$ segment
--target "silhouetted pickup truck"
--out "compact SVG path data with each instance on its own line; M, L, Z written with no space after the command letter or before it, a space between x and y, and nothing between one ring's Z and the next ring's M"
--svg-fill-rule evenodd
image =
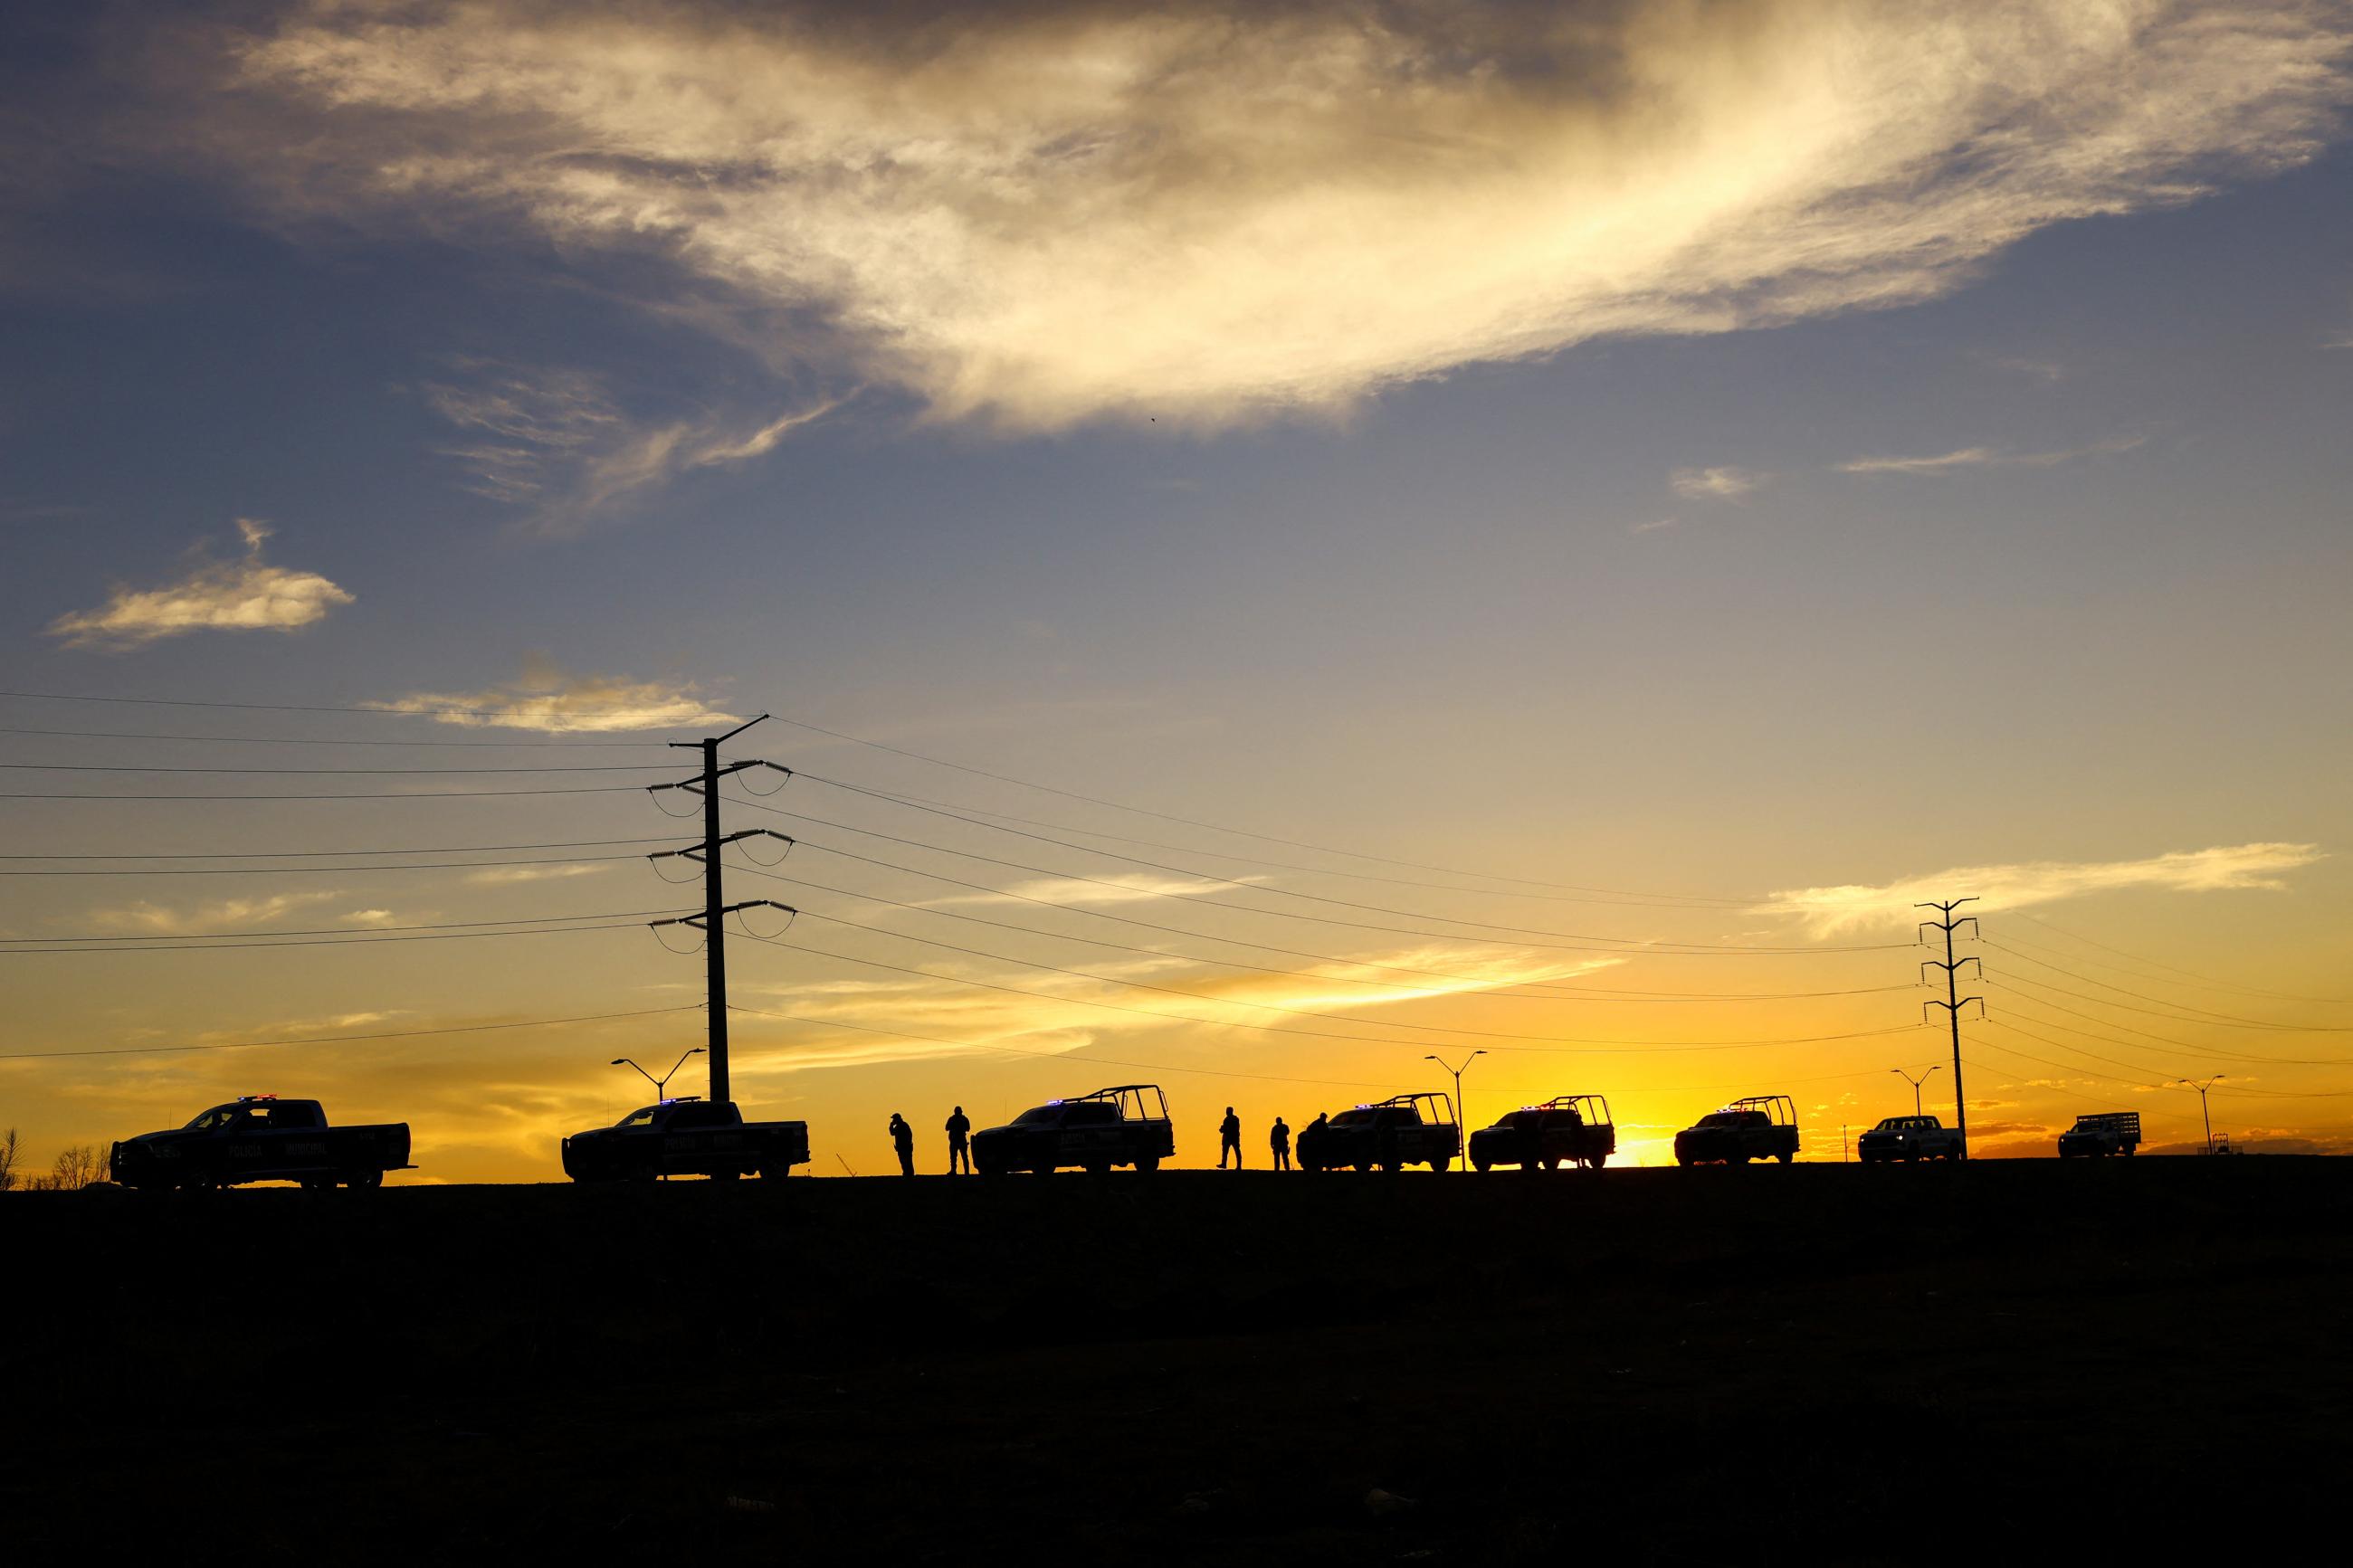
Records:
M2128 1156L2135 1154L2141 1136L2140 1117L2137 1111L2080 1114L2073 1127L2059 1136L2057 1147L2061 1158Z
M1788 1164L1799 1151L1799 1131L1793 1101L1783 1094L1746 1097L1702 1118L1697 1124L1676 1134L1674 1148L1679 1165L1719 1162L1733 1164L1770 1158Z
M138 1189L223 1188L251 1182L290 1180L309 1188L379 1186L387 1170L409 1168L410 1133L406 1123L330 1127L320 1102L253 1094L206 1110L179 1130L147 1133L112 1144L111 1167L115 1182Z
M1360 1105L1311 1123L1296 1135L1296 1160L1302 1171L1319 1172L1345 1168L1395 1171L1412 1163L1427 1163L1435 1171L1443 1171L1461 1151L1461 1137L1451 1097L1441 1091L1398 1095L1381 1102Z
M1484 1173L1495 1165L1516 1165L1526 1171L1574 1164L1599 1171L1616 1148L1614 1122L1604 1097L1589 1094L1560 1097L1508 1112L1494 1124L1472 1133L1468 1153L1474 1169Z
M1079 1166L1098 1174L1122 1163L1149 1173L1174 1155L1173 1128L1164 1093L1156 1085L1144 1084L1104 1088L1076 1098L1052 1100L1022 1112L1010 1123L974 1133L970 1152L977 1173L993 1177L1018 1170L1049 1174L1060 1166Z
M1962 1139L1958 1130L1943 1128L1938 1118L1927 1115L1888 1117L1857 1139L1857 1160L1862 1164L1926 1159L1958 1159L1962 1152Z
M744 1122L733 1101L708 1101L681 1096L635 1110L612 1127L587 1131L562 1140L562 1167L575 1182L649 1181L663 1175L699 1174L724 1181L753 1173L781 1179L793 1165L809 1162L807 1126L804 1121Z

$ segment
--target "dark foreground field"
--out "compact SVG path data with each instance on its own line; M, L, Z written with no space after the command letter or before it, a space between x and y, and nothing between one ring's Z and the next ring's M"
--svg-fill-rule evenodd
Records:
M0 1202L11 1303L0 1497L13 1561L444 1562L585 1550L675 1561L1139 1563L1873 1562L2263 1556L2312 1523L2336 1537L2348 1449L2353 1163L2262 1157L1868 1170L1854 1166L1398 1177L1222 1174L561 1187L16 1195Z

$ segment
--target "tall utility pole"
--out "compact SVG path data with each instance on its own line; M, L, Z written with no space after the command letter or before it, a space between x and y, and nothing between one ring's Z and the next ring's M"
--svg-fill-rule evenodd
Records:
M692 742L670 742L676 749L701 749L702 770L691 779L649 786L649 792L676 788L702 795L703 831L700 843L686 848L659 852L649 859L676 857L696 860L703 867L704 905L702 914L650 922L654 925L685 925L703 932L707 994L707 1048L710 1072L708 1099L713 1102L732 1100L728 1049L728 1012L723 916L752 907L791 908L768 900L752 900L730 905L723 902L722 850L726 844L749 837L785 837L758 829L722 835L719 783L725 775L761 766L789 774L790 770L763 760L740 760L723 766L718 762L718 747L769 716L765 713L725 733Z
M2175 1080L2175 1084L2193 1088L2200 1094L2201 1112L2204 1121L2206 1142L2205 1152L2211 1154L2214 1147L2211 1119L2207 1098L2213 1084L2221 1080L2226 1075L2216 1074L2203 1082L2185 1079Z
M1957 973L1959 963L1978 963L1981 975L1981 962L1974 955L1955 960L1953 946L1955 931L1961 923L1971 926L1973 938L1979 935L1975 917L1956 917L1954 912L1960 905L1978 900L1972 897L1947 901L1928 901L1914 906L1936 910L1942 918L1937 921L1919 921L1919 930L1936 929L1943 934L1946 954L1944 962L1926 961L1921 968L1937 967L1946 973L1948 997L1941 1002L1931 1000L1924 1005L1924 1017L1928 1007L1946 1006L1951 1026L1952 1061L1956 1095L1956 1121L1963 1160L1968 1159L1968 1141L1957 1007L1974 1001L1982 1007L1982 997L1959 998L1957 994Z
M1901 1068L1889 1069L1895 1075L1903 1078L1914 1088L1915 1096L1915 1118L1923 1114L1921 1105L1921 1087L1928 1076L1940 1069L1939 1066L1930 1065L1916 1078Z

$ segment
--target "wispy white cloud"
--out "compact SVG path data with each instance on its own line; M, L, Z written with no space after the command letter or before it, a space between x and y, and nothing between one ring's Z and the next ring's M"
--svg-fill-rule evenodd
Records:
M116 585L105 605L95 609L62 614L46 629L72 646L122 650L140 648L164 638L202 630L291 632L322 619L334 607L354 602L354 595L321 574L271 565L263 560L263 546L272 531L258 520L239 518L236 524L246 551L241 558L222 563L199 553L185 576L153 589Z
M751 426L713 414L681 419L643 419L627 414L604 378L575 368L537 370L459 360L454 366L473 380L426 383L422 390L428 407L469 436L463 443L441 450L465 467L467 489L494 500L531 509L543 525L559 528L584 521L679 474L698 468L734 466L769 454L791 434L833 413L847 398L830 396Z
M696 684L569 674L542 656L532 656L516 682L471 690L416 692L400 698L366 702L364 706L385 711L427 715L441 723L471 728L503 728L557 733L654 730L736 722L739 716L718 710L702 697Z
M1986 257L2049 224L2192 198L2216 182L2292 165L2321 147L2347 95L2347 23L2330 0L1926 0L1899 6L1777 0L1544 9L1357 5L968 7L907 27L810 6L377 5L311 0L267 31L230 38L227 77L195 83L182 138L241 169L280 209L556 243L583 266L600 255L628 259L627 291L674 315L724 321L776 357L911 389L939 415L1046 429L1105 416L1208 424L1345 405L1388 384L1614 334L1715 331L1927 299L1957 287Z
M570 863L536 866L516 866L491 868L468 873L464 879L467 883L479 886L512 885L554 879L565 879L601 873L607 866Z
M1636 534L1645 533L1672 529L1678 526L1680 521L1677 517L1669 516L1630 525L1628 531Z
M2077 447L2044 452L2011 452L1981 446L1961 448L1936 456L1860 458L1835 464L1836 471L1852 474L1940 474L1977 468L2052 468L2086 457L2122 453L2144 446L2147 437L2136 435Z
M1689 500L1737 500L1760 489L1769 481L1771 476L1735 466L1678 468L1670 477L1670 485L1677 495Z
M86 918L92 926L114 933L167 936L262 927L302 910L343 896L331 890L240 897L177 908L142 900L125 907L93 911Z
M1967 911L1990 913L2116 890L2140 889L2181 892L2283 889L2283 875L2326 858L2315 844L2253 843L2170 853L2137 860L2098 862L2043 861L1958 867L1879 885L1849 885L1775 891L1759 910L1799 919L1817 938L1859 928L1913 925L1923 912L1915 907L1927 900L1975 895L1980 901Z

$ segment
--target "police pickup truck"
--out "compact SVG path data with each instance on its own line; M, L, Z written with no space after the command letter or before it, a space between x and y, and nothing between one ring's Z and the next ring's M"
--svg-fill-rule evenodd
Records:
M1598 1171L1616 1150L1615 1125L1605 1099L1598 1094L1560 1096L1506 1113L1495 1124L1472 1133L1468 1153L1474 1170L1484 1173L1495 1165L1515 1165L1525 1171L1551 1170L1561 1165L1577 1165Z
M1675 1134L1674 1149L1678 1165L1719 1162L1733 1165L1767 1158L1787 1163L1793 1160L1799 1145L1794 1101L1787 1095L1761 1095L1743 1098L1703 1117L1695 1125Z
M2123 1156L2134 1155L2141 1136L2140 1117L2137 1111L2080 1114L2073 1127L2059 1136L2057 1149L2060 1158Z
M649 1181L674 1174L698 1174L730 1181L749 1173L778 1178L809 1159L807 1124L802 1121L744 1122L733 1101L706 1101L695 1097L678 1097L637 1110L609 1128L594 1129L562 1139L561 1156L565 1173L576 1182Z
M1863 1164L1928 1159L1957 1160L1962 1154L1962 1138L1957 1129L1945 1129L1936 1116L1917 1115L1888 1117L1858 1138L1856 1151L1858 1161Z
M1321 1172L1344 1168L1397 1171L1409 1164L1427 1163L1435 1171L1444 1171L1461 1150L1461 1136L1451 1097L1441 1091L1398 1095L1377 1103L1358 1105L1336 1115L1320 1116L1298 1132L1295 1157L1302 1171Z
M1092 1173L1104 1173L1115 1165L1131 1165L1139 1172L1151 1172L1174 1155L1173 1128L1164 1093L1157 1085L1142 1084L1102 1089L1079 1097L1052 1100L1021 1112L1012 1122L974 1133L970 1152L977 1173L991 1177L1019 1170L1047 1174L1062 1166L1080 1166Z
M115 1182L137 1189L224 1188L252 1182L288 1180L310 1188L380 1186L386 1170L409 1169L410 1133L406 1123L330 1127L320 1102L260 1094L245 1096L206 1110L181 1129L145 1133L111 1145L111 1167Z

